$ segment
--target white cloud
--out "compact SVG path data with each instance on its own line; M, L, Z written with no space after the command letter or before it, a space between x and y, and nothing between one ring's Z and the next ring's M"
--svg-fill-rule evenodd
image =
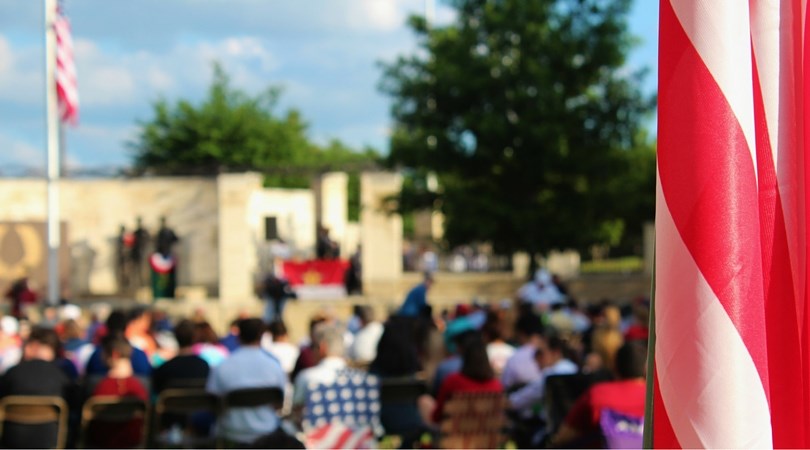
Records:
M44 95L43 75L41 69L42 52L38 46L12 46L11 42L0 34L0 100L20 104L31 104L37 102L41 102Z
M4 166L20 166L28 168L40 168L44 167L45 161L45 149L35 147L29 142L4 134L0 134L0 161L2 161Z

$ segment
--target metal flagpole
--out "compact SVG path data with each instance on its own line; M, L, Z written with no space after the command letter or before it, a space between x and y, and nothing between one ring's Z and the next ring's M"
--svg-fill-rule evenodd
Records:
M52 305L58 304L60 295L59 261L58 260L60 245L59 187L60 167L59 133L57 95L55 81L56 51L56 37L53 25L56 17L56 0L44 0L45 40L45 72L47 143L47 230L48 252L48 302Z

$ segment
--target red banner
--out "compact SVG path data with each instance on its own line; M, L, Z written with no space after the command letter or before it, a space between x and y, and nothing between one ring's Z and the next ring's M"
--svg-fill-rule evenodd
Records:
M334 260L287 261L282 262L283 268L283 274L292 287L296 287L304 285L343 285L344 281L344 275L348 267L348 260Z

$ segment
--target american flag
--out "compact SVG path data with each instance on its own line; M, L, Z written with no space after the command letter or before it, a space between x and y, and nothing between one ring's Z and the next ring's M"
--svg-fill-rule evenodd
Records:
M810 54L810 11L807 0L662 0L660 6L658 172L656 212L656 257L654 315L654 361L652 403L646 423L654 448L810 448L810 303L808 245L810 234Z
M306 403L303 426L306 437L306 448L330 449L377 448L375 435L382 435L382 429L379 418L380 405L379 398L379 381L377 377L352 369L346 369L339 372L335 383L328 385L317 384L309 386L309 393Z
M78 122L79 100L73 49L73 41L71 35L70 22L63 13L63 9L61 5L57 9L56 18L54 22L54 29L56 37L56 81L57 93L60 115L60 119L64 122L74 125Z

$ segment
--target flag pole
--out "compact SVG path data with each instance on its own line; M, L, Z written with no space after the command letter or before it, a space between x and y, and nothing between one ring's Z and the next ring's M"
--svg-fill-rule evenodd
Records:
M45 72L47 143L47 227L48 255L48 295L47 300L49 304L56 305L59 300L60 292L58 255L61 243L60 238L59 195L60 160L58 113L57 97L55 79L56 51L56 35L53 27L56 15L56 0L44 0L45 40Z

